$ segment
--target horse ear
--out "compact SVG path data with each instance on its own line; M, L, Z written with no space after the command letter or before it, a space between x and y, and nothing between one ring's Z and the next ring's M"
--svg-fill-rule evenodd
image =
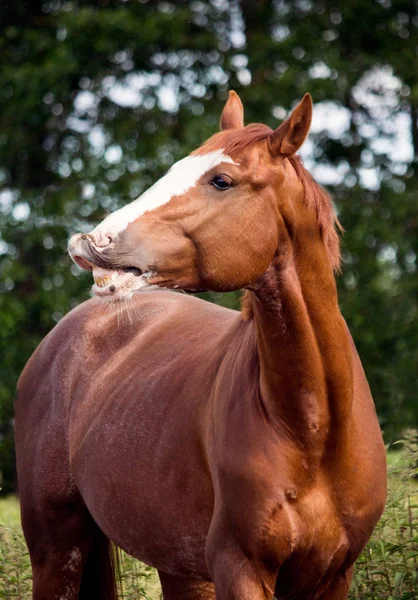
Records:
M294 110L289 118L278 127L269 138L269 145L271 153L275 155L289 156L294 154L300 148L308 134L311 125L313 105L310 94L305 94L302 100Z
M221 130L236 129L240 129L244 127L244 111L242 103L237 93L231 90L229 93L229 97L222 112L220 123Z

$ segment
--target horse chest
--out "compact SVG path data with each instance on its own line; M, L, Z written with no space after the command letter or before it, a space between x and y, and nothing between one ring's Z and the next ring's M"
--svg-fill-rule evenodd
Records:
M330 580L346 561L351 551L349 538L330 494L324 490L316 489L303 496L300 500L294 495L282 510L283 516L277 516L274 536L283 552L283 538L287 541L287 554L282 554L277 581L275 596L281 600L292 598L307 593L313 600L329 579Z

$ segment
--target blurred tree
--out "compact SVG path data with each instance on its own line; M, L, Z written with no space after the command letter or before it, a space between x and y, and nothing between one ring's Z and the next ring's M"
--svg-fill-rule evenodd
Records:
M388 441L405 426L418 423L418 405L415 394L418 367L417 290L418 214L413 200L417 184L418 125L417 2L410 0L354 0L350 2L298 0L216 0L171 2L144 0L65 1L61 0L0 0L0 393L0 468L5 492L13 486L12 429L12 403L17 377L34 348L62 315L87 296L91 280L70 263L65 251L69 233L88 229L110 211L136 197L171 165L215 131L228 88L235 88L245 101L247 121L261 121L275 127L304 92L311 91L316 105L313 132L304 154L306 163L320 181L328 183L345 229L343 275L339 278L341 306L361 354ZM237 307L238 295L205 294L210 300Z

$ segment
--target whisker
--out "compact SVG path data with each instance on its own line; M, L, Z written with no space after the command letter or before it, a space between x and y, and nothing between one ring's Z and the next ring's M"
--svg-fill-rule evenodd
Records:
M127 315L129 319L131 325L133 325L134 324L130 310L132 304L131 300L125 300L125 304Z
M118 329L120 329L121 321L121 312L119 302L116 304L117 314L117 321Z

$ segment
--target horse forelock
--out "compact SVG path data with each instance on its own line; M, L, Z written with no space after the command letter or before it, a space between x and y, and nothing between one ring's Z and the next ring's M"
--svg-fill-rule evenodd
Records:
M222 149L223 153L233 158L239 153L258 142L268 138L274 131L264 124L255 123L247 126L241 129L229 130L217 133L210 138L201 146L194 151L191 155L199 155Z

